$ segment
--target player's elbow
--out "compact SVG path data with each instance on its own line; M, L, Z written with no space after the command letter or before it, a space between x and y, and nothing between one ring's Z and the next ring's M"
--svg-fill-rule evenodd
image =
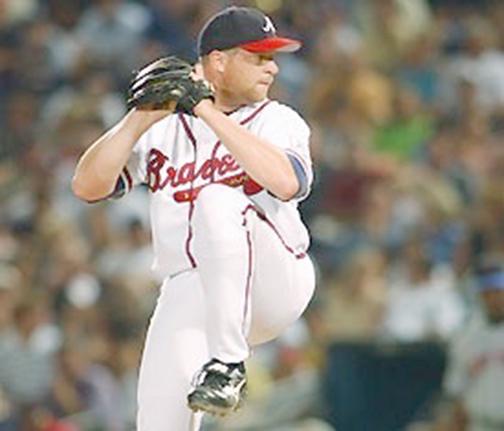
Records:
M88 202L95 202L100 200L104 198L107 194L101 190L91 187L88 181L85 181L77 175L75 175L72 180L71 184L71 188L74 195L81 200Z
M274 194L280 199L284 201L288 201L295 197L298 192L300 187L299 182L296 177L288 176L280 182L277 189Z
M81 200L85 201L89 201L93 199L88 188L85 183L78 176L74 176L71 183L71 188L74 195Z

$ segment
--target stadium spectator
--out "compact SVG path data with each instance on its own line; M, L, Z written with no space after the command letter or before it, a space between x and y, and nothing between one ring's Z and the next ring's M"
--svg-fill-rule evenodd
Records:
M445 378L445 393L452 402L450 413L439 419L441 430L480 431L496 430L504 427L504 417L499 395L504 379L504 342L502 337L504 333L504 270L501 261L495 257L485 261L477 271L474 282L481 305L481 312L473 314L472 318L451 345L449 366Z

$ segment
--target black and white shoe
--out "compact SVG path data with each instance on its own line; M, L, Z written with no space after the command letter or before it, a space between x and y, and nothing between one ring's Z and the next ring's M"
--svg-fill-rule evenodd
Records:
M194 389L188 394L188 405L192 411L202 411L213 415L224 416L236 410L240 407L246 392L246 376L245 367L243 362L230 364L222 362L216 359L212 359L211 361L204 365L200 372L195 377Z

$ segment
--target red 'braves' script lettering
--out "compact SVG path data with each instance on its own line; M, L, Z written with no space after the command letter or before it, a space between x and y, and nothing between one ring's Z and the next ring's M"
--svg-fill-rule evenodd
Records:
M228 153L221 158L215 157L205 160L200 167L195 171L195 162L188 162L177 168L170 164L169 158L159 150L155 149L151 149L148 156L147 171L148 186L153 193L163 189L168 185L174 188L186 184L193 184L196 179L209 180L215 172L222 176L228 173L239 171L240 167L234 158ZM262 187L249 178L245 173L228 178L224 178L216 182L227 184L234 187L243 185L244 189L247 194L254 194L262 191ZM176 201L185 201L193 199L197 196L197 192L201 186L189 191L176 192Z
M253 180L244 172L220 179L216 183L225 185L236 188L237 187L243 186L243 190L246 195L253 195L262 191L263 187L258 184ZM188 202L197 199L199 193L207 184L197 187L175 192L173 196L176 202Z

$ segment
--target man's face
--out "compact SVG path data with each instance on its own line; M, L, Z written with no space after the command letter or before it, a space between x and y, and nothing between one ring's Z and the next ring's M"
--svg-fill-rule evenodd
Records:
M485 290L480 293L484 308L485 308L486 314L490 322L497 323L504 322L504 290L499 290Z
M222 91L234 96L243 103L252 103L260 101L266 98L270 87L273 82L275 77L279 70L272 53L252 53L242 49L238 48L226 52L227 59L222 77Z

